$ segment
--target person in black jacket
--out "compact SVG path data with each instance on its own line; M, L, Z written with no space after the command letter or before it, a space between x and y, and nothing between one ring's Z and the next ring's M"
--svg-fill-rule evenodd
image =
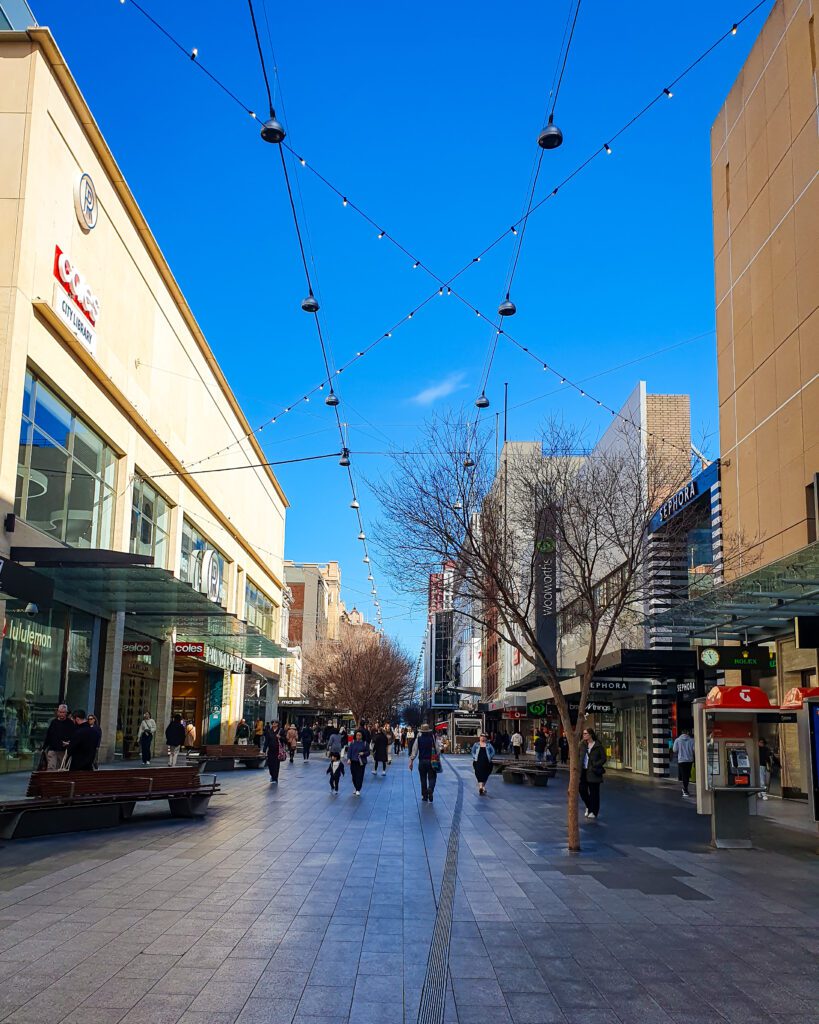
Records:
M585 816L590 819L595 819L599 816L600 800L600 788L605 770L606 754L593 729L589 727L583 730L580 749L581 765L581 776L579 790L581 798L586 806Z
M85 710L77 710L74 714L76 728L68 746L68 755L71 771L93 771L98 745L98 738L95 731L88 723Z
M410 753L408 769L412 770L414 760L418 758L418 769L423 802L433 802L435 785L437 780L437 772L433 765L433 758L439 754L437 740L429 725L424 722L420 728Z
M300 738L302 743L303 755L303 761L306 762L309 760L311 746L315 735L312 729L309 725L305 725L300 734Z
M64 704L60 704L57 709L56 716L49 724L44 740L44 747L46 758L47 771L55 771L59 769L76 727L74 722L68 715L68 707Z
M266 762L270 777L271 784L278 784L279 779L281 739L278 729L278 723L276 722L270 724L266 734Z
M93 765L93 767L96 771L99 767L99 753L102 737L102 731L96 716L92 714L89 714L88 719L88 723L94 734L96 739L96 750Z
M185 727L182 723L181 714L175 713L165 731L165 736L168 749L168 766L172 767L176 766L179 751L185 740Z
M381 765L383 778L386 774L389 740L387 734L383 729L379 729L373 736L372 742L373 762L372 774L377 775L379 762Z

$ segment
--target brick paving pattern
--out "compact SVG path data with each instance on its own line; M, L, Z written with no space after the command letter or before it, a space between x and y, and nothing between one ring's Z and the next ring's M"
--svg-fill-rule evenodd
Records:
M224 789L205 820L180 823L143 809L132 824L119 830L13 843L0 847L0 1021L10 1024L291 1024L416 1024L458 788L465 786L444 1010L445 1024L819 1024L819 876L814 838L758 823L758 850L715 853L707 847L708 825L670 788L607 779L600 822L584 825L587 853L573 858L561 849L566 796L560 779L544 791L490 782L490 797L478 799L468 760L450 759L430 805L422 803L403 756L383 779L367 775L362 799L353 800L348 776L338 797L330 796L322 760L283 766L279 788L268 785L266 772L238 771L220 776Z

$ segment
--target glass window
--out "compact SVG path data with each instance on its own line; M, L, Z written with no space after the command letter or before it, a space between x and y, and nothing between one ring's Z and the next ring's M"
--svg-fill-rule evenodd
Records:
M33 618L7 605L0 655L0 773L36 768L46 731L61 697L61 668L64 646L65 609L59 606L40 612Z
M202 561L205 551L210 550L214 551L220 567L221 581L219 603L225 608L227 599L226 572L226 562L223 554L209 541L185 518L182 525L182 537L180 567L180 578L197 589L201 589L201 577Z
M155 565L165 567L167 561L168 543L169 511L167 503L149 482L138 475L134 478L132 497L132 509L130 543L131 553L153 556Z
M275 623L276 607L273 602L262 593L249 579L245 589L245 617L248 623L255 626L262 632L271 639L275 639Z
M30 373L27 374L21 426L15 509L20 518L61 542L78 547L109 547L111 540L115 494L114 490L116 455L94 431L40 381Z

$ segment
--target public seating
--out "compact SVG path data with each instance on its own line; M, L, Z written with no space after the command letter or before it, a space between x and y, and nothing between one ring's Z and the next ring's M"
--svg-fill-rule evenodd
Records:
M220 790L214 776L208 781L195 766L169 768L144 766L139 768L67 772L36 771L31 774L26 799L0 802L0 837L7 839L23 838L114 827L131 818L136 802L167 800L172 817L189 818L205 814L212 795Z
M206 745L201 748L199 763L202 769L210 771L231 770L236 768L236 762L238 761L248 768L261 768L266 760L266 755L262 753L259 747L254 745L222 744L220 745Z
M555 778L556 770L554 766L532 764L526 765L518 764L504 767L502 771L503 782L507 783L546 787L550 778Z

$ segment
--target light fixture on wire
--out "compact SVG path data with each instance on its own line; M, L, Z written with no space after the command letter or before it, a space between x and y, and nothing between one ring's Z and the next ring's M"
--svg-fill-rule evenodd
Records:
M359 534L357 539L360 541L364 541L366 540L366 536L364 531L362 529Z
M481 409L485 409L489 407L490 403L484 392L482 392L480 396L475 400L475 404L476 408Z
M329 394L325 398L325 405L332 407L336 407L340 404L340 400L334 391L331 386Z
M563 142L563 134L559 127L554 124L553 117L550 113L547 125L542 130L537 139L538 145L545 150L552 150L558 148Z
M275 111L271 107L270 117L262 126L260 134L263 141L273 144L281 144L286 135L285 130L276 117Z
M354 497L349 506L352 509L357 510L361 507L356 497Z
M456 500L452 507L453 511L459 512L463 510L463 504L460 500Z
M365 555L363 558L363 562L367 564L369 564L370 560L368 555Z
M604 149L607 155L611 155L612 151L612 149L609 143L605 143L604 145Z
M668 99L673 98L673 93L669 88L665 88L664 87L663 92Z
M466 469L474 468L475 462L468 453L463 463L463 467Z
M350 466L351 462L348 448L344 447L342 450L341 457L339 460L339 465L346 468Z
M374 578L371 572L367 577L368 581L372 582L374 579Z
M308 296L302 300L301 307L305 312L314 314L318 312L320 306L311 289Z
M505 300L498 306L498 314L503 317L512 316L517 312L516 305L511 301L509 292L507 292Z

